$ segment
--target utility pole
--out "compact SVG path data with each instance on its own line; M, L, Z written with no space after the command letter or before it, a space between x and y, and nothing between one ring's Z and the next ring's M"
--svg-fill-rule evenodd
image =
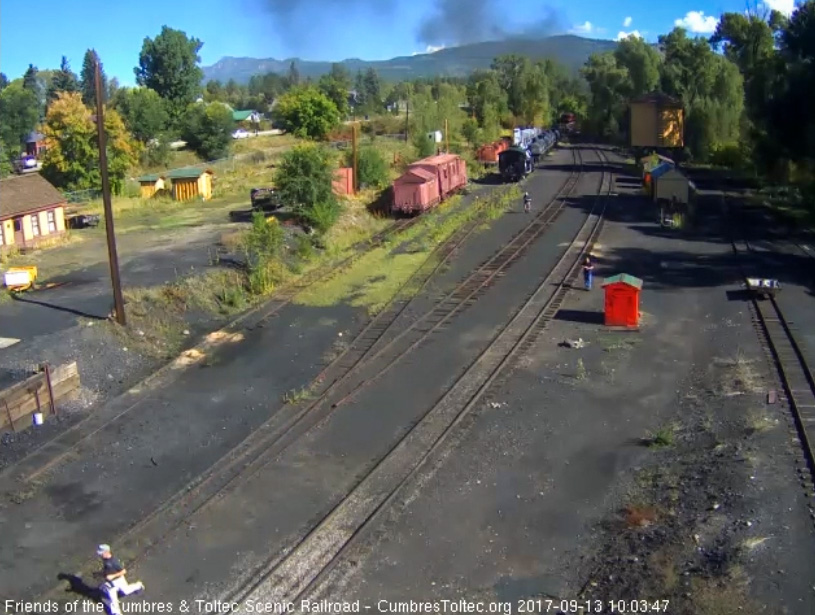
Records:
M408 141L409 127L409 115L410 111L409 104L409 97L406 103L406 112L405 133L405 139L406 143Z
M450 154L449 153L449 136L448 125L448 121L449 120L445 119L444 124L444 133L446 145L446 153Z
M107 144L104 123L103 97L100 66L98 56L95 63L96 116L98 139L100 168L102 187L102 193L105 216L105 223L112 285L113 289L116 321L124 327L126 321L116 245L108 171L106 150Z
M352 124L352 141L353 163L353 183L354 193L356 194L358 190L358 159L357 126L356 122Z

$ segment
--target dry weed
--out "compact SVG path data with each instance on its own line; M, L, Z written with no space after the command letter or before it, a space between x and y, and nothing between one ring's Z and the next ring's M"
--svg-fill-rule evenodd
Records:
M733 358L714 359L714 365L722 369L722 377L721 394L727 397L762 392L762 378L756 365L756 360L747 358L740 350Z
M635 504L627 506L624 510L624 516L625 522L628 527L647 527L652 525L658 520L658 514L656 509L652 506Z

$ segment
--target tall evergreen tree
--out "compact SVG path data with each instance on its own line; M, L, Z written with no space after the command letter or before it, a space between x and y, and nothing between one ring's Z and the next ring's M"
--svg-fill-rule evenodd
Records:
M39 96L38 69L34 65L30 64L23 77L23 87Z
M79 85L77 75L71 69L67 59L64 55L62 58L60 69L55 73L47 92L46 103L48 105L56 99L59 92L64 92L69 93L79 91Z
M299 85L301 80L299 70L298 70L294 60L292 60L290 64L287 80L289 88L293 88Z
M95 63L99 60L98 55L94 49L89 49L85 52L81 74L81 91L83 103L88 106L94 107L95 103ZM103 101L108 101L108 90L107 81L102 64L99 61L102 83Z

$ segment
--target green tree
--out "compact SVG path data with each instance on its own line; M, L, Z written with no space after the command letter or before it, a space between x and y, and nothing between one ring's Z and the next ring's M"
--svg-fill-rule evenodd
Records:
M370 114L381 113L383 106L382 83L376 70L372 68L368 68L361 76L359 87L362 97L361 105L365 113Z
M481 132L477 120L468 117L464 122L462 128L462 133L464 137L471 146L477 145L481 139Z
M201 84L203 73L199 65L200 61L199 52L203 45L200 40L187 36L184 32L164 26L161 32L155 39L145 38L139 58L139 66L134 69L138 84L152 89L168 102L168 111L174 120L184 114L189 104L195 101L202 89Z
M630 87L626 95L636 97L654 91L658 87L660 79L661 57L655 48L647 43L640 37L628 37L619 42L614 54L618 66L627 69L630 81Z
M207 102L225 102L226 97L223 85L219 80L209 80L205 87L204 94Z
M105 92L103 92L103 96L105 96L105 100L109 101L113 99L117 93L121 88L118 79L115 77L111 77L107 82L107 87ZM103 72L103 84L106 78Z
M589 108L589 116L593 118L595 124L594 129L602 136L609 136L618 134L620 130L620 122L625 110L625 93L630 90L630 76L627 69L618 65L616 59L611 52L601 54L592 54L581 71L589 86L591 97Z
M281 123L285 130L297 136L315 139L323 139L334 128L340 123L340 116L336 106L327 96L312 86L303 86L291 90L279 98L273 113L275 119Z
M43 127L47 148L43 161L42 174L58 187L70 190L80 190L100 187L101 183L98 160L98 143L96 127L91 110L83 104L79 92L71 93L60 93L48 110ZM138 159L139 147L128 133L120 116L115 110L109 109L105 113L105 128L107 139L108 169L112 192L119 194L123 191L125 177Z
M493 70L487 71L475 71L469 78L466 89L467 99L469 104L481 126L485 127L486 106L490 105L496 110L499 118L508 110L507 92L502 87L498 71Z
M333 191L333 161L327 151L313 144L296 146L285 153L275 173L274 182L282 203L290 207L320 233L325 233L337 220L341 212L339 203Z
M124 89L116 100L116 107L120 113L127 127L136 139L142 143L146 143L153 139L158 137L168 128L169 116L166 109L166 103L154 90L145 87Z
M66 57L62 55L61 65L60 70L56 72L47 91L46 104L48 105L56 99L59 92L67 92L67 93L79 91L79 82L77 76L71 69L68 61Z
M286 90L286 79L275 73L268 73L262 76L258 75L251 77L248 87L249 95L258 98L258 106L263 108L264 111L268 111L276 98Z
M232 112L222 103L216 102L212 103L191 103L180 120L181 137L193 151L206 160L211 160L223 157L228 153L231 142L231 134L233 127Z
M292 60L290 64L288 74L286 79L287 87L292 88L298 87L301 83L301 79L299 71L294 60Z
M41 91L38 76L39 71L34 65L30 64L23 77L23 87L28 90L35 93L39 98Z
M39 109L38 100L34 92L24 87L19 80L10 84L0 92L0 139L6 146L6 153L11 156L15 156L20 153L22 144L27 135L35 129L39 119Z
M101 62L95 49L87 49L83 58L83 63L80 76L82 99L84 103L91 108L95 107L96 96L95 79L95 67L97 62L99 62L103 96L103 102L110 100L109 95L109 85Z
M346 117L349 112L348 98L350 89L352 84L350 74L341 64L333 63L329 73L319 78L318 85L318 89L328 98L334 103L341 117Z

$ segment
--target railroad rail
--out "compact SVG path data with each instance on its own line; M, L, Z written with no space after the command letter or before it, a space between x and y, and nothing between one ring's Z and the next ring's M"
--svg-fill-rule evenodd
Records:
M394 503L407 486L425 469L433 456L441 451L462 421L494 384L496 380L529 346L555 315L579 272L583 257L592 248L603 227L607 196L611 191L611 175L604 168L593 209L557 263L511 320L453 385L349 492L317 525L282 555L273 555L247 583L226 593L220 600L240 605L258 602L287 603L309 598L340 564L359 560L345 557L348 552ZM235 612L246 612L240 608Z
M795 337L792 323L787 320L777 299L772 296L762 300L753 294L751 302L754 321L760 331L776 369L788 403L812 481L815 482L815 378L803 352ZM732 239L733 253L738 257L755 251L749 241L742 239Z
M261 326L293 301L296 296L312 286L328 279L351 266L373 247L379 245L404 232L419 222L422 218L410 218L397 221L374 235L354 245L350 254L338 262L315 269L288 285L284 286L259 308L240 317L232 324L241 325L249 331ZM25 482L34 480L47 471L67 455L74 451L91 437L106 429L134 409L138 404L134 403L105 422L98 423L95 414L87 417L40 446L34 454L45 451L47 447L56 446L59 452L47 462L40 465L33 470L20 472L20 467L25 468L28 457L6 467L0 473L0 481ZM249 318L255 319L253 324L242 325Z
M354 382L350 379L383 355L383 351L394 351L398 356L389 355L391 360L383 369L388 369L408 353L473 300L476 294L508 267L557 217L565 207L564 199L574 191L582 171L582 156L576 148L573 152L576 166L559 191L536 216L498 252L412 325L404 329L394 326L414 300L400 300L397 291L395 300L381 312L357 335L348 348L319 375L317 381L322 383L323 389L315 392L316 397L305 404L285 406L234 449L191 483L130 529L117 541L125 550L133 540L141 554L128 559L135 563L184 522L255 474L306 433L328 417L339 402L345 401L364 386L372 384L376 377ZM471 224L453 234L425 263L403 286L422 289L476 229L480 221L477 217ZM375 345L396 329L402 331L375 350ZM395 342L403 340L407 343L396 353ZM439 314L443 304L444 318L430 318ZM344 394L339 400L333 394L339 392ZM438 264L431 266L427 263L438 259ZM350 384L352 389L340 389ZM459 305L451 303L454 297Z

